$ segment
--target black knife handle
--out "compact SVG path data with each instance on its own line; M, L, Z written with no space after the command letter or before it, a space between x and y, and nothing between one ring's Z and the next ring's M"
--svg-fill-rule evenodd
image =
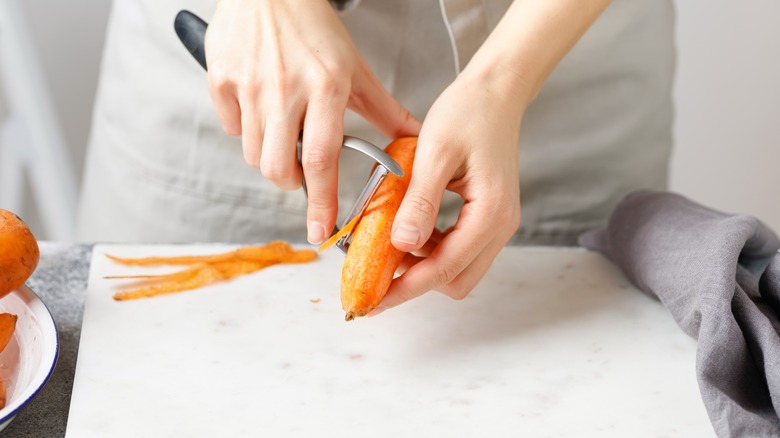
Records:
M208 24L198 16L187 10L180 10L176 16L174 22L175 31L182 43L204 70L207 70L205 48L204 44L206 31Z

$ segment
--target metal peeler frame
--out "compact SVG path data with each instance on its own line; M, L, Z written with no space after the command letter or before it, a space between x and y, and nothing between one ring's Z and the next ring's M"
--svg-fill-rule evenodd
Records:
M374 145L360 138L345 135L342 144L343 148L353 149L366 155L373 159L377 164L361 193L353 205L340 227L336 227L333 233L334 234L356 217L362 216L369 202L373 197L379 186L390 172L402 178L404 173L400 165L381 149ZM352 238L352 229L339 239L335 244L342 252L346 253ZM301 163L302 155L302 141L300 137L297 146L299 163ZM307 187L306 189L305 177L302 177L302 186L304 193L308 198Z

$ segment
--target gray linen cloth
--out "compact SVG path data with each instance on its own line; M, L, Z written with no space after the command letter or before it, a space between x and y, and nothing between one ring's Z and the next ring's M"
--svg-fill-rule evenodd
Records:
M677 194L641 191L629 195L613 210L606 228L585 233L580 238L580 244L589 249L597 250L612 260L639 289L659 299L685 333L698 340L696 372L703 401L717 435L723 437L780 437L780 303L780 241L775 233L757 219L749 216L726 214L701 206Z

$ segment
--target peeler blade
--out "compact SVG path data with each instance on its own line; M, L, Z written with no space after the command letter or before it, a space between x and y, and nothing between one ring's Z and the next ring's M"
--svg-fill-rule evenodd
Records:
M384 165L378 163L366 184L341 226L343 227L356 217L362 217L370 200L372 199L379 187L388 175L389 171ZM350 245L354 229L343 236L336 242L335 246L339 248L342 252L346 253Z

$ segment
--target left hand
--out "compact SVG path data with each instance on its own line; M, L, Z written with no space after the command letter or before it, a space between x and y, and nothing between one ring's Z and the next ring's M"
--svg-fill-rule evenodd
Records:
M526 101L525 96L517 86L517 77L511 72L500 73L492 72L488 76L464 72L436 100L424 121L419 137L410 185L393 223L392 242L397 249L409 252L401 266L405 272L394 280L375 314L433 290L442 292L454 299L463 299L484 275L495 258L520 225L520 208L518 162L519 129ZM433 228L445 189L459 194L465 201L455 226L443 233Z
M606 0L583 2L576 0L514 1L494 30L469 62L466 68L432 105L420 132L410 185L394 221L392 238L395 248L409 252L401 266L402 275L393 280L387 294L374 314L435 289L455 299L463 299L484 275L496 256L518 228L520 223L518 143L521 120L526 107L550 73L610 2ZM434 224L445 189L458 193L465 201L456 224L443 233L434 230Z

